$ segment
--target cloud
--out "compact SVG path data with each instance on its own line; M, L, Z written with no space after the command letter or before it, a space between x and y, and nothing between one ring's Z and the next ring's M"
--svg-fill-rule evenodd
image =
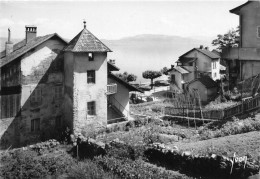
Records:
M14 25L14 22L12 20L5 18L1 19L0 20L0 27L6 27Z

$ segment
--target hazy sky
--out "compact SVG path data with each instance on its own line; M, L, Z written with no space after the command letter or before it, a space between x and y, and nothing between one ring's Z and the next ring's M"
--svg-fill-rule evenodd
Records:
M123 37L132 36L140 34L158 34L173 35L187 37L197 37L202 36L213 37L220 33L224 33L229 29L238 25L238 16L229 13L229 10L238 6L247 1L206 1L126 1L111 1L107 2L101 1L76 2L68 1L46 1L38 2L26 1L20 2L0 1L0 37L7 37L7 28L10 27L12 31L12 38L25 38L25 25L32 24L37 25L38 29L38 35L43 35L55 32L65 38L70 39L76 35L83 27L83 19L87 20L87 28L94 34L101 39L118 39Z

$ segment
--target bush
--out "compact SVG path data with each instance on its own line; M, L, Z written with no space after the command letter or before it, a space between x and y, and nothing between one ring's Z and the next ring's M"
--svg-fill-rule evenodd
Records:
M238 134L245 133L253 131L259 131L260 129L260 119L250 118L245 119L243 120L239 120L236 118L231 121L229 121L225 123L220 123L220 126L217 128L212 128L211 125L209 125L199 130L200 137L203 141L204 140L217 137L221 137L225 136Z
M55 175L67 171L70 166L75 163L73 159L69 156L68 155L52 156L38 156L38 155L35 151L27 150L18 150L11 152L1 158L1 163L4 166L0 168L0 175L4 178L17 178L17 177L25 179L28 178L44 178L49 175Z
M72 167L68 174L68 177L72 179L115 179L119 178L111 172L108 172L104 171L102 167L101 167L96 163L90 160L85 160L81 162L80 162Z
M165 178L177 179L185 178L183 175L168 171L161 168L150 165L146 163L141 160L137 160L133 161L129 159L121 160L113 157L109 157L105 156L107 157L99 157L95 158L98 164L102 166L105 170L114 172L116 174L123 178L128 179L146 179L151 178L155 179L160 178L160 179Z

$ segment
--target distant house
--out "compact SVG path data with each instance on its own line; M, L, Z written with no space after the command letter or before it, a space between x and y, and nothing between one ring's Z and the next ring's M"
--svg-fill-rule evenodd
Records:
M1 148L10 147L16 147L56 137L58 133L68 127L73 134L78 135L82 134L87 135L99 129L107 126L107 124L123 120L128 120L129 112L129 91L141 91L135 87L113 75L113 71L117 71L120 69L114 65L114 61L107 61L107 53L112 51L89 31L85 27L68 43L64 40L56 33L44 36L37 37L37 26L26 26L26 36L24 40L15 44L11 43L11 30L8 31L8 40L6 43L6 48L0 55L0 80L1 84L0 93L0 140Z
M203 46L200 46L200 48L194 48L182 55L177 62L177 66L173 66L169 71L170 78L171 84L171 90L177 90L181 91L185 90L185 85L189 82L193 80L202 76L209 76L214 80L220 79L220 70L222 65L220 63L220 57L217 53L209 51L208 48L203 48Z
M222 59L226 61L227 65L227 72L230 83L230 87L232 88L238 84L238 82L247 79L256 75L260 73L260 1L249 1L229 11L239 16L240 36L239 47L233 48L229 48L223 49L222 55Z
M218 86L216 82L209 77L205 76L205 77L195 79L188 83L187 86L188 91L190 91L190 92L198 97L198 94L202 103L207 103L215 97L216 97L218 90Z

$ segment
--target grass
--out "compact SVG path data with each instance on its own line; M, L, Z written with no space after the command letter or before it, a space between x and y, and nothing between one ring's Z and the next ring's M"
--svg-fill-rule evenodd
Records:
M238 156L244 156L250 154L251 157L256 160L256 159L260 160L258 158L260 154L260 132L256 131L252 132L251 132L243 134L234 135L217 138L215 138L207 140L191 142L178 142L170 145L171 147L176 146L181 150L186 151L191 151L195 154L207 155L212 153L232 157L234 153L235 152L236 152Z

